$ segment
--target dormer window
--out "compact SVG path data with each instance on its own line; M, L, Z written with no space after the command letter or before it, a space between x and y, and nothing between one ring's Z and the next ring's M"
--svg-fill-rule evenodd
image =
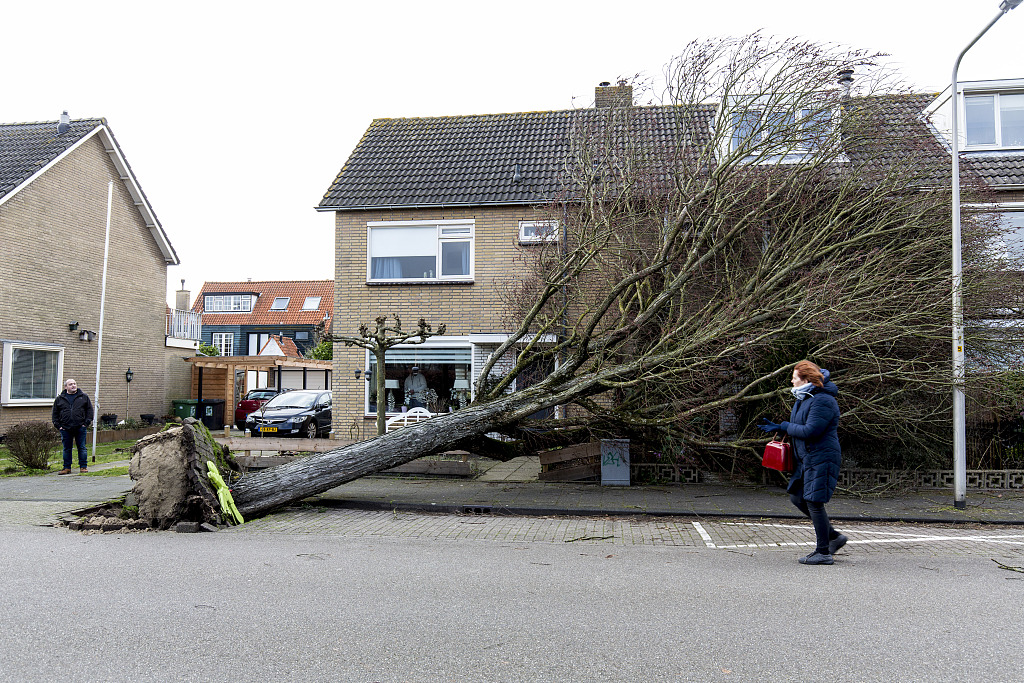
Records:
M967 147L1003 148L1024 146L1024 92L1008 93L1001 92L975 95L969 94L964 97L966 140Z
M730 129L727 139L729 152L746 152L746 156L766 161L784 162L801 160L805 155L821 148L832 132L832 108L824 106L816 108L806 107L779 110L770 106L760 107L757 102L746 103L737 98L727 118Z
M245 295L205 295L204 300L204 312L251 312L252 297L247 294Z
M269 310L276 311L283 311L287 310L290 301L290 297L278 297L274 299L274 300Z

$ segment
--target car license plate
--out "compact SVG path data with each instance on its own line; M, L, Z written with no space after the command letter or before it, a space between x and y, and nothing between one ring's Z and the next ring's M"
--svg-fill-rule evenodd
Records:
M277 427L265 426L261 426L260 428L260 432L263 433L267 433L276 432L278 431Z

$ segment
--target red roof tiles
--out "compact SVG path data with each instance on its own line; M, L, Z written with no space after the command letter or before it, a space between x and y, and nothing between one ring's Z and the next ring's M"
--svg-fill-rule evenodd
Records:
M316 325L332 314L334 281L328 280L308 281L255 281L233 282L205 282L191 309L196 312L202 312L204 325ZM258 296L250 312L208 312L204 310L205 297L220 294L252 294ZM287 307L281 310L271 310L274 300L280 298L288 298ZM308 297L319 297L319 302L309 301L318 304L315 309L303 310Z

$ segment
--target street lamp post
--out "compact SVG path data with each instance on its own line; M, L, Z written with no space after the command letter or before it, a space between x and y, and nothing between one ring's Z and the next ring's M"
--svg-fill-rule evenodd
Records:
M962 303L962 268L958 111L958 69L965 54L1003 15L1020 5L1024 0L1003 0L999 7L999 14L961 51L954 64L952 75L952 120L951 143L952 169L952 251L953 373L955 382L953 401L954 451L954 508L961 509L966 508L966 428L964 383L965 375L964 329Z

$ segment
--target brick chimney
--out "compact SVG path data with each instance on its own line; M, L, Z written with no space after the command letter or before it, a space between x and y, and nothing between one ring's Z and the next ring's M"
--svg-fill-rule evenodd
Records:
M602 82L595 89L595 108L625 107L633 105L633 95L632 86L625 81L619 81L617 85L612 86L609 82Z

